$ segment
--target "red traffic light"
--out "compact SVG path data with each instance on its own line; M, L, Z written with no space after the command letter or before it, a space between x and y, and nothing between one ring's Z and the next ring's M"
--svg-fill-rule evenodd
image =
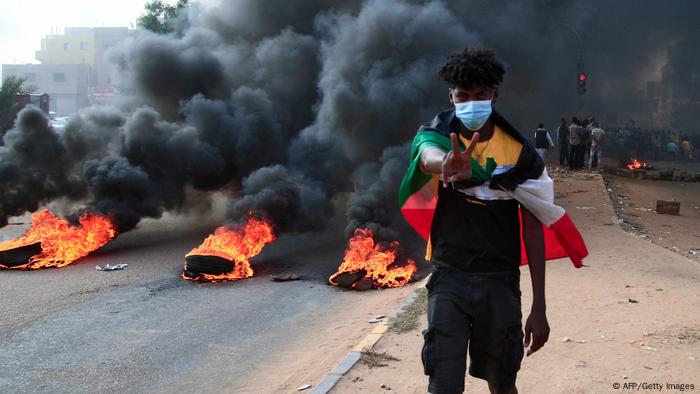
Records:
M586 81L587 77L585 73L580 73L578 77L578 80L584 82L582 81Z

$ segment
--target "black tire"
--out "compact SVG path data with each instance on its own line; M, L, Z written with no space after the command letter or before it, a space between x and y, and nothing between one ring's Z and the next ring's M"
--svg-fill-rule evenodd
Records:
M202 274L219 275L233 271L234 266L233 262L224 258L216 256L196 255L186 256L185 272L186 270L193 274Z
M0 265L7 267L14 267L26 264L28 263L30 258L42 252L41 243L35 243L33 244L27 245L17 248L0 251Z
M343 272L339 274L331 279L331 283L338 286L346 288L351 288L354 283L360 281L366 274L366 270L362 270L355 272Z

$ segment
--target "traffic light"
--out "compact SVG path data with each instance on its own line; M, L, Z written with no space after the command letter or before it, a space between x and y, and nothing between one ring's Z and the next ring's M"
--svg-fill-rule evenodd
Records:
M581 72L578 75L578 83L577 90L579 95L582 95L586 93L586 86L587 76L585 73Z

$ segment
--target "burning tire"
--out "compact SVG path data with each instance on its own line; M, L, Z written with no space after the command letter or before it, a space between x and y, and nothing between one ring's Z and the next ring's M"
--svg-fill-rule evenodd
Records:
M345 255L336 273L329 278L329 283L336 286L357 290L369 290L375 288L400 287L410 282L417 270L415 262L407 258L405 262L399 263L400 259L399 243L395 241L390 243L375 241L373 232L369 229L358 228L349 240Z
M203 274L216 275L221 275L233 271L234 265L232 261L217 256L197 255L190 255L185 258L186 262L184 271L193 274L189 276L195 276Z
M203 281L208 282L233 281L252 277L254 272L250 264L250 258L260 253L265 245L276 239L273 229L272 224L264 219L258 219L250 212L247 222L229 227L223 226L218 228L203 241L201 245L191 250L185 257L185 265L181 277L186 280Z
M365 270L360 270L355 272L342 272L336 275L332 276L329 280L332 285L334 285L345 288L352 288L353 285L363 279L367 273Z
M42 252L41 243L36 243L27 245L11 249L0 251L0 266L11 268L28 264L31 257L37 255Z

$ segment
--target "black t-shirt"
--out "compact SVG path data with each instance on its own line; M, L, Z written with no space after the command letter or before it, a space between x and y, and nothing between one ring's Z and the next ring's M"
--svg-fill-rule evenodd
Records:
M438 203L436 209L431 232L432 258L438 265L442 262L453 268L473 273L512 271L519 272L520 258L520 223L518 213L519 205L516 200L483 200L466 195L456 190L440 186Z

